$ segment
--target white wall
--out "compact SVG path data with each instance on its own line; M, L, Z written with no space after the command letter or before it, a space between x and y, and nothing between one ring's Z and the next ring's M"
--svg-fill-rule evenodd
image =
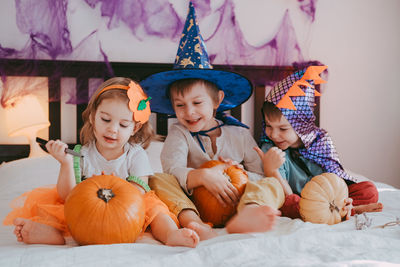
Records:
M311 24L298 9L294 1L254 1L236 1L236 11L247 40L255 45L263 43L265 36L272 38L274 34L265 29L275 30L284 11L288 7L305 59L318 60L329 66L328 84L322 86L323 94L321 101L321 126L331 134L344 167L381 182L385 182L400 188L400 88L398 79L400 71L400 0L337 0L333 1L321 0L317 2L315 22ZM247 9L255 10L249 13Z
M290 0L235 0L235 13L244 35L248 42L253 45L261 45L269 41L276 33L286 9L288 9L296 31L298 41L305 59L318 60L329 66L328 84L323 86L323 95L321 99L321 124L331 135L335 143L344 167L378 181L388 183L400 188L400 104L400 90L397 79L400 72L400 30L400 0L321 0L317 1L315 22L311 23L305 14L298 9L298 1ZM94 29L99 29L95 39L100 40L111 61L164 62L173 63L178 42L160 39L153 37L141 40L129 35L128 30L122 26L109 32L105 26L105 19L100 18L99 7L94 10L90 9L82 0L70 0L68 7L69 24L73 46L77 45L84 37ZM0 43L4 46L19 48L23 47L26 38L15 32L17 26L9 26L10 16L16 17L13 1L2 3L0 14L0 35ZM171 0L180 16L186 17L187 1ZM214 24L212 18L199 23L204 37L213 30ZM99 55L82 54L83 59L90 59ZM216 9L222 0L212 1L212 7Z
M400 71L400 30L400 1L394 0L386 1L372 0L368 1L358 0L346 1L318 1L317 16L313 31L313 39L310 45L310 57L319 59L330 67L329 82L322 100L321 122L323 127L330 132L335 142L340 156L345 167L365 175L378 181L386 182L400 188L400 104L400 88L398 79Z

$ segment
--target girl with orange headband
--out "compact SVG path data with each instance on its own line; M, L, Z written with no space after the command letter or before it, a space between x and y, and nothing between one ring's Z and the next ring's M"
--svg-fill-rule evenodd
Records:
M138 84L127 78L116 77L105 81L92 96L86 109L82 114L84 123L80 133L81 144L74 147L75 152L81 153L82 157L73 157L65 152L67 145L59 140L50 140L46 145L48 152L61 164L60 171L56 187L50 188L37 188L22 195L26 198L24 206L15 208L6 218L3 224L15 224L14 232L18 241L30 244L65 244L64 236L69 235L64 216L64 201L73 188L81 181L94 175L112 174L125 179L140 189L143 194L146 208L145 221L143 232L150 225L153 236L166 245L195 247L199 241L199 237L195 231L187 228L178 228L177 218L169 211L167 207L150 189L147 183L149 175L154 175L145 150L154 136L153 129L149 123L150 109L149 99Z

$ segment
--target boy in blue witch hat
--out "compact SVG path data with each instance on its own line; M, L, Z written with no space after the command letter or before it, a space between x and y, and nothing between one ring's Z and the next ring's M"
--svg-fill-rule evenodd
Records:
M189 198L194 188L204 186L223 205L238 205L237 214L227 222L226 228L229 233L258 232L271 230L284 200L284 191L276 179L263 177L262 163L253 147L258 146L247 128L234 118L221 115L222 111L231 109L245 102L252 94L252 86L248 79L236 73L214 70L209 62L207 52L196 21L193 5L190 2L188 15L179 46L173 70L152 75L140 83L151 98L152 111L177 116L178 123L171 125L161 153L161 162L165 173L153 176L150 181L150 186L177 216L182 226L191 228L199 234L201 241L216 236L215 230L201 220L195 205ZM240 198L238 191L223 174L225 168L241 163L251 179L247 184L244 194ZM206 161L221 159L227 164L218 165L212 168L200 168Z

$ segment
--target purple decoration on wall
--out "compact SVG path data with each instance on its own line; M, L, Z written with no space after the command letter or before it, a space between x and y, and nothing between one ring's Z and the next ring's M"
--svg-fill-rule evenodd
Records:
M233 10L234 6L232 0L226 0L225 4L218 10L221 14L221 18L215 31L206 41L206 43L210 57L214 59L211 63L216 64L220 64L261 65L279 66L290 65L294 62L299 62L303 61L303 56L299 45L297 41L295 32L287 10L284 16L281 25L277 33L273 39L267 43L258 47L250 45L245 39L236 21Z
M198 20L199 20L205 17L210 14L211 14L211 11L210 0L192 0L193 5L196 11L196 16Z
M66 16L67 0L44 0L40 1L32 0L16 0L17 17L16 15L17 25L21 32L25 33L30 35L30 40L22 56L25 58L36 58L39 52L47 54L52 59L56 59L58 55L64 55L72 52L72 47L70 42Z
M133 34L140 39L144 38L147 35L153 35L163 38L176 39L183 27L181 19L180 19L170 3L165 0L138 0L134 1L128 0L116 0L112 1L108 0L84 0L90 7L95 8L97 4L101 4L101 15L109 18L108 27L110 29L118 27L120 22L125 23L130 29ZM143 27L144 33L143 37L139 32L140 27Z
M298 1L300 4L300 9L310 17L312 22L316 19L315 18L316 8L315 7L317 0L298 0Z
M275 37L266 44L256 47L247 43L234 16L234 5L232 0L226 0L217 11L220 15L219 22L214 32L206 41L210 51L210 57L215 59L213 63L222 64L267 65L287 65L295 61L299 62L303 59L288 12L286 12L279 30ZM60 55L71 60L80 59L68 57L74 52L70 42L66 16L67 0L44 1L24 0L16 0L17 6L17 23L21 32L30 34L31 40L21 52L10 48L4 48L0 46L0 52L3 57L24 58L45 58L37 52L47 53L53 59ZM146 34L174 40L182 29L183 19L179 18L172 5L166 0L139 0L135 1L121 0L84 0L92 8L101 3L102 16L109 17L108 28L118 27L120 21L125 23L136 37L142 38L144 33L139 34L138 29L142 26ZM195 0L194 4L198 17L206 16L211 12L210 0ZM301 4L300 8L312 16L315 14L315 0L298 0Z
M10 57L17 54L19 52L15 49L11 48L3 48L0 44L0 58L5 58Z
M68 0L16 0L16 19L19 30L30 36L23 49L18 50L11 47L7 48L0 45L0 58L48 59L65 59L73 61L80 60L88 54L98 57L94 60L105 62L111 77L113 72L106 53L102 48L98 36L98 29L95 29L76 46L72 47L68 25L67 10ZM262 65L279 66L290 65L294 62L305 62L288 12L286 11L279 29L273 39L257 47L249 44L244 37L234 14L234 0L225 0L216 11L218 22L212 34L205 40L208 50L210 59L213 64L238 65ZM119 27L124 23L130 30L131 34L140 40L153 36L178 42L185 18L180 18L171 3L167 0L82 0L93 9L100 5L101 16L108 18L107 25L109 29ZM200 26L201 28L201 19L211 14L211 0L193 0ZM298 0L301 10L314 20L315 16L315 4L317 0ZM22 89L23 92L9 91L7 85L2 93L1 102L3 104L15 96L34 92ZM21 70L21 76L34 70L35 66L32 64ZM57 101L61 98L57 92L51 92L49 101ZM68 93L71 97L67 103L79 103L84 100L77 99ZM57 76L70 66L66 64L55 72Z
M35 94L35 92L39 91L46 87L47 87L47 80L42 77L36 78L22 77L24 78L4 80L0 81L0 88L3 87L3 92L0 101L2 107L5 108L13 105L19 101L22 97L31 94Z

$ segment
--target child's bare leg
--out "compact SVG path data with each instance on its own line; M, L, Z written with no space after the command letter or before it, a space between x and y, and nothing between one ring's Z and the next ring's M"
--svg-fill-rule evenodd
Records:
M65 240L61 232L51 226L35 222L27 219L21 218L16 218L13 222L15 226L14 232L19 242L23 242L27 244L42 244L57 245L61 245L65 244Z
M154 219L150 225L152 233L155 238L159 240L166 245L173 246L177 246L196 247L199 241L199 236L194 230L186 228L181 228L179 229L175 223L167 214L163 213L159 213Z
M255 204L248 204L243 207L233 218L229 220L226 226L227 233L238 233L261 232L265 232L271 230L275 224L276 218L281 212L268 206L263 206Z
M378 202L379 203L373 203L362 205L354 206L353 209L355 213L356 214L360 214L364 212L381 212L383 209L383 204Z
M217 236L218 235L216 231L209 225L203 222L197 214L197 213L190 209L185 209L180 212L178 216L178 219L181 225L184 227L190 228L196 232L200 238L200 240L205 240L213 238Z

